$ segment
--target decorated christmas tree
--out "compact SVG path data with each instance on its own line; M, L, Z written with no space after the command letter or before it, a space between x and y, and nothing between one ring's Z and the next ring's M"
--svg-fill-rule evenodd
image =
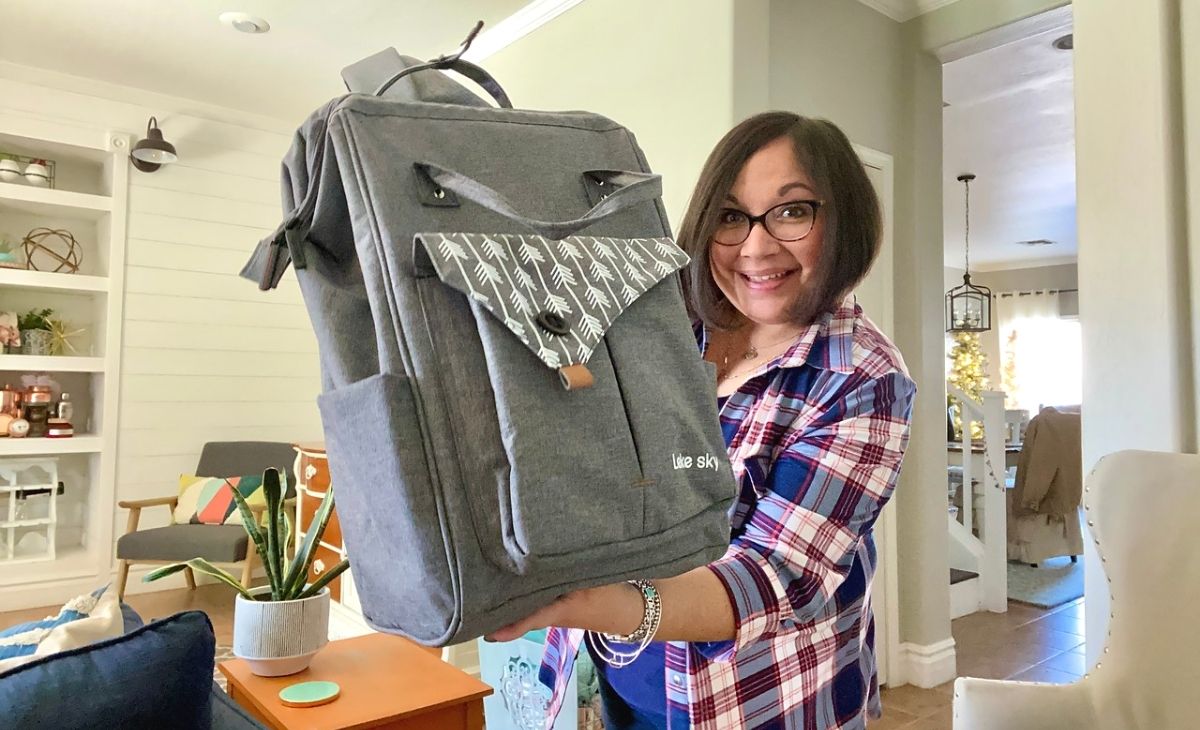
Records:
M981 393L988 388L988 381L985 373L987 366L987 359L982 351L979 334L971 332L959 332L954 335L954 343L948 355L950 362L949 384L957 388L978 402L982 400ZM982 424L977 422L972 424L972 438L977 439L983 436ZM955 430L960 433L962 428L962 411L960 406L955 415ZM948 400L952 406L956 400L952 397Z

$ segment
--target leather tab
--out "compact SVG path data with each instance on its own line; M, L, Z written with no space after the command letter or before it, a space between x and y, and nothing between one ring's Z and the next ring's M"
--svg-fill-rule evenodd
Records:
M565 390L570 391L586 389L594 385L594 377L588 368L582 364L573 364L560 368L558 371L561 382Z
M261 241L256 248L251 260L247 263L242 272L243 276L257 274L258 286L261 291L269 291L277 288L291 259L284 232L279 232L271 239Z

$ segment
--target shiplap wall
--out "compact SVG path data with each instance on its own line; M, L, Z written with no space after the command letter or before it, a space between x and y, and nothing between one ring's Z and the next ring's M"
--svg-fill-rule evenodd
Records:
M236 275L256 241L276 225L280 216L278 173L295 125L146 92L0 63L0 114L91 128L126 131L140 138L151 115L155 115L166 138L176 146L181 160L150 175L131 170L117 473L117 499L134 499L173 493L179 474L192 472L204 441L260 439L289 441L318 439L321 433L315 402L319 382L315 340L293 275L287 275L279 289L266 294ZM165 524L168 517L164 509L149 509L141 517L144 526ZM124 529L125 516L113 507L118 536Z
M274 228L280 219L279 169L296 125L177 99L0 62L0 114L93 128L125 131L140 137L150 115L156 116L165 138L176 146L181 161L150 174L130 170L130 183L116 499L135 499L175 493L179 473L191 473L205 441L251 439L312 442L322 437L315 399L320 387L316 343L294 275L289 271L276 291L265 293L236 275L256 242ZM477 675L479 658L473 641L451 649L451 662ZM166 525L170 517L164 508L143 510L142 527ZM126 512L113 506L116 537L124 532ZM131 579L128 591L158 590Z

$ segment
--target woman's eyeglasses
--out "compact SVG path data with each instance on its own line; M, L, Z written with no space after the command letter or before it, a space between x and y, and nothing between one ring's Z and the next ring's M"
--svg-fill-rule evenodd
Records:
M721 209L713 235L714 242L721 245L732 246L739 245L747 239L755 223L760 223L771 236L782 242L792 242L804 239L813 229L817 213L825 201L809 200L798 200L780 204L771 208L759 216L752 216L743 211L731 208Z

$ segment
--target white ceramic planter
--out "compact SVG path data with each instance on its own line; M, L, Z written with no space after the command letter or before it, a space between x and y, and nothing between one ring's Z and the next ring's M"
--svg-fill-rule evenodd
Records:
M318 595L306 599L274 602L248 600L238 593L235 606L233 653L248 663L252 672L260 676L284 676L299 672L308 667L316 653L328 642L330 595L328 588L324 588ZM255 596L269 592L269 587L250 589Z

